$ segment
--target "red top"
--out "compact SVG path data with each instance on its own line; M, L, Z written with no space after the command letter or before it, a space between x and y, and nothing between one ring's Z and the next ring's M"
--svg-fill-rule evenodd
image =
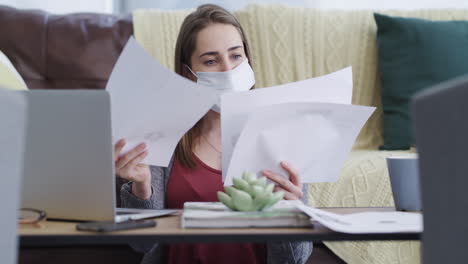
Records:
M166 202L168 208L182 209L184 202L192 201L203 202L217 202L217 191L223 191L222 174L220 170L213 169L204 163L194 154L193 156L197 167L190 169L185 167L175 158L166 191ZM180 263L198 263L202 264L221 263L266 263L266 248L265 244L256 244L250 243L236 244L232 243L210 244L205 243L203 244L169 244L167 254L167 263L173 264Z

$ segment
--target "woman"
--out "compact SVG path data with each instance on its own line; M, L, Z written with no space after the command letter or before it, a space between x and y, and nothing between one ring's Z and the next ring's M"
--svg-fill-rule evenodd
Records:
M115 163L117 175L130 181L122 187L121 198L123 207L160 209L165 208L182 208L185 201L217 201L216 192L223 190L221 171L221 133L219 107L215 105L200 121L183 136L178 145L171 163L167 168L139 164L148 154L145 144L142 143L124 155L119 157L121 151L125 144L123 139L115 144ZM252 89L254 82L253 72L250 66L251 60L248 43L244 31L235 17L223 8L215 5L203 5L184 19L176 44L175 65L178 74L222 92L232 92ZM146 252L143 263L155 263L163 255L166 263L305 263L312 251L312 244L307 242L281 243L253 244L182 244L163 247L156 245ZM289 175L289 180L265 169L262 174L278 184L274 191L285 191L285 199L300 199L304 197L302 181L294 168L282 161L281 165Z

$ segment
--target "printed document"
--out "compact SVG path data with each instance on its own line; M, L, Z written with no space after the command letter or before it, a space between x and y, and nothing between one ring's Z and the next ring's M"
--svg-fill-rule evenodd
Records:
M353 84L351 66L331 74L277 86L242 92L221 95L222 172L225 185L231 185L233 177L241 177L243 171L250 171L258 174L260 170L266 169L273 170L279 173L285 173L279 166L279 161L287 161L294 167L299 169L303 182L334 181L338 178L340 170L361 128L375 108L351 105ZM243 139L238 145L241 134ZM232 157L235 150L236 156Z
M259 108L250 115L236 143L225 178L225 185L232 185L232 178L241 177L244 171L254 172L260 175L261 170L267 169L287 177L287 173L280 165L280 161L285 161L292 165L298 172L303 183L324 182L336 181L345 162L349 152L362 127L373 112L374 107L359 106L347 104L319 103L311 102L307 103L292 103L276 104Z
M107 86L111 99L111 106L113 137L114 145L120 138L125 138L127 143L121 154L123 154L143 142L147 144L149 153L143 163L160 166L168 166L177 144L182 137L218 100L218 94L183 77L168 69L150 56L132 37L128 41L113 70Z
M418 233L423 231L423 224L422 213L416 212L401 212L397 211L391 212L368 212L356 213L344 215L336 214L302 204L297 207L311 217L313 221L319 222L323 225L334 231L346 233L351 233L355 234L362 233L397 233L401 232Z

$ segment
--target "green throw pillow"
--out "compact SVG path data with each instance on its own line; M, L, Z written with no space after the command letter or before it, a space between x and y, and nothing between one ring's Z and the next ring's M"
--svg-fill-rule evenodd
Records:
M409 110L409 103L412 96L417 92L449 79L468 73L468 21L435 21L413 18L394 17L378 14L373 14L378 28L377 37L379 64L379 70L382 83L382 100L384 115L384 145L380 148L387 150L408 149L413 145L414 141Z

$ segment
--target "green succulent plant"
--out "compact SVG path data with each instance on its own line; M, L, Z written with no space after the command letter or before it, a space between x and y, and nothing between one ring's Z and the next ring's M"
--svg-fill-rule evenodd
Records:
M241 178L234 178L233 181L234 186L225 186L225 192L217 191L218 200L229 208L238 211L258 211L266 209L272 206L283 198L284 192L281 191L277 192L273 192L274 187L273 183L267 183L267 179L264 177L257 178L254 173L245 172Z

